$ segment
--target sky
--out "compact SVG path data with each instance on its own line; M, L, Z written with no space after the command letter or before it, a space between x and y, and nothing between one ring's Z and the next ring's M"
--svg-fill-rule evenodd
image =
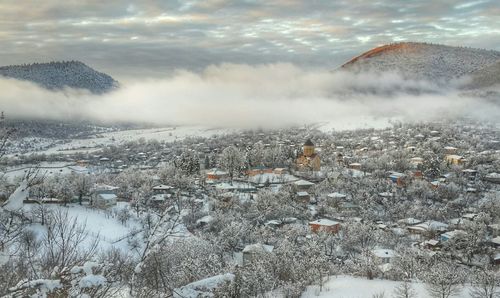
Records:
M132 1L105 0L0 0L0 65L6 65L59 60L79 60L116 78L161 77L177 69L200 71L213 64L229 63L255 65L271 63L290 63L305 68L334 69L351 58L379 45L395 42L414 41L500 50L500 1L496 0L311 0L243 0L239 1L221 0L188 1L156 0Z

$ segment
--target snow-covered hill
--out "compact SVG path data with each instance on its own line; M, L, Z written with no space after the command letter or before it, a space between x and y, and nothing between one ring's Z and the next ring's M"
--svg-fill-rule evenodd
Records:
M96 71L83 63L78 61L68 61L66 62L34 63L35 64L6 66L0 67L0 75L15 79L31 81L40 85L48 89L56 89L71 88L86 89L94 93L99 94L107 92L112 90L118 86L118 82L109 75Z
M470 76L470 82L465 86L472 89L476 89L480 88L483 89L491 87L500 84L500 60L495 63L481 69L473 72Z
M468 75L481 76L482 70L487 69L492 65L500 62L500 52L497 51L421 43L415 43L407 42L387 45L375 48L356 57L344 64L341 68L348 71L361 72L371 71L376 72L396 72L409 79L426 80L430 80L434 82L447 83L454 79L463 78ZM500 78L497 77L492 83L500 83Z

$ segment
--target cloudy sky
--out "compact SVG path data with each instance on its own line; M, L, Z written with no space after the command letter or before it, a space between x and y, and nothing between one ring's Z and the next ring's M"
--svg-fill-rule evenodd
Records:
M160 0L127 1L111 0L0 0L0 65L55 60L79 60L119 78L139 76L160 76L177 68L202 69L209 65L224 62L255 64L289 62L305 67L336 67L349 58L378 45L401 41L420 41L500 50L500 2L496 0L344 0L242 0L238 1L222 0L184 1Z

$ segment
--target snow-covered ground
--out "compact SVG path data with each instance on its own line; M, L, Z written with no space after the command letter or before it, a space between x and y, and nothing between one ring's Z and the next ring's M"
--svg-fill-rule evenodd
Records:
M131 141L136 141L140 139L164 141L168 142L179 141L189 137L209 137L213 135L217 135L240 132L240 129L230 128L213 128L206 126L174 126L170 127L143 129L136 129L107 132L98 134L93 137L84 139L74 139L68 142L63 142L60 140L46 139L40 144L31 148L25 148L24 154L32 153L49 154L63 154L92 153L106 146L113 145L119 145ZM335 121L317 123L310 126L324 132L329 132L333 130L347 130L369 128L374 128L379 129L391 126L391 121L395 121L398 119L383 117L377 118L353 115L347 119L335 119ZM31 138L25 138L19 141L21 143L32 143ZM5 155L8 157L14 157L13 153Z
M140 228L138 221L133 217L124 224L123 224L108 211L86 207L75 204L71 204L66 207L58 205L45 205L53 211L61 210L68 213L68 217L72 220L76 218L79 224L85 225L85 230L88 232L89 236L86 240L87 244L93 243L94 239L99 238L99 248L106 249L113 247L128 251L130 250L127 243L123 238L129 234L133 228ZM38 224L32 226L32 229L43 234L45 232L45 228ZM129 204L124 202L118 202L117 206L113 208L128 208ZM25 204L24 208L28 210L35 205L30 204Z
M40 152L38 153L53 154L58 153L73 154L78 152L87 153L93 152L104 146L111 145L116 145L131 141L136 141L140 139L151 140L165 141L169 142L184 139L188 137L208 137L215 135L228 133L237 131L233 129L211 128L201 126L181 126L177 127L171 127L144 129L126 130L104 133L100 134L93 138L83 139L76 139L64 144L60 144Z
M267 183L265 182L274 183L287 183L299 180L299 178L289 174L285 174L265 173L261 173L263 174L259 174L249 177L248 181L254 183Z
M27 164L9 168L3 170L3 174L5 179L11 183L23 178L32 168L36 168L39 176L50 176L59 174L61 175L70 174L74 172L78 172L85 168L79 167L75 167L74 164L66 162L43 162L36 165Z
M327 280L323 286L323 291L320 292L319 287L316 285L307 287L306 291L303 293L302 298L329 298L333 297L338 298L371 298L375 295L384 293L384 297L393 297L394 291L401 283L396 281L384 280L377 279L373 280L369 280L365 278L348 276L340 276L331 276L328 281ZM416 293L418 298L431 298L426 289L425 284L418 282L413 282L412 286ZM469 289L463 288L459 296L452 296L455 298L469 298Z
M232 281L234 278L234 274L230 273L225 273L227 274L223 274L211 277L198 281L189 284L177 289L175 289L173 297L175 298L198 297L210 297L210 291L216 288L226 281Z
M211 128L207 126L179 126L175 127L170 127L143 129L122 130L102 133L86 139L76 139L63 143L59 140L56 141L48 139L44 141L43 145L35 146L24 153L59 154L92 153L106 146L113 145L119 145L131 141L136 141L140 139L164 141L169 142L182 140L189 137L209 137L213 135L218 135L238 132L240 130L233 128ZM391 126L390 122L398 119L388 118L370 118L362 116L358 117L354 116L344 120L337 119L331 122L323 122L312 125L311 128L316 128L324 132L329 132L333 130L344 130L370 128L385 128ZM22 142L28 142L30 138L24 138ZM8 154L7 157L11 157L15 154Z
M335 121L330 121L318 123L312 126L323 132L340 131L345 130L366 129L370 128L379 129L383 129L391 126L391 122L400 120L398 118L382 117L375 117L359 115L352 115L352 116L339 119L335 119Z

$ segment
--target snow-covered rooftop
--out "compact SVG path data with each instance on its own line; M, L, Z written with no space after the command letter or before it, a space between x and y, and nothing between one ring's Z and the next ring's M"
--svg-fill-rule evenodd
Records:
M309 222L309 224L314 225L329 226L333 226L339 224L339 222L337 221L332 220L328 219L317 219L317 220Z
M372 252L376 257L383 258L391 258L395 256L395 254L394 250L390 249L376 249L372 250Z
M166 185L162 184L160 185L155 186L154 185L153 190L170 190L174 188L171 186Z
M328 197L331 198L344 198L348 197L344 194L337 192L332 193L328 194Z
M114 194L100 194L98 195L100 199L105 200L113 200L117 199L117 196Z
M174 291L173 298L190 298L209 297L213 297L213 294L211 292L225 282L233 280L235 276L231 273L227 273L196 281L194 282L176 289Z
M257 244L252 244L245 246L244 250L243 248L243 253L263 252L272 252L274 248L274 246L262 244L260 243L255 243Z
M299 181L295 181L294 184L298 186L310 186L315 185L313 184L315 183L304 180L297 180Z

